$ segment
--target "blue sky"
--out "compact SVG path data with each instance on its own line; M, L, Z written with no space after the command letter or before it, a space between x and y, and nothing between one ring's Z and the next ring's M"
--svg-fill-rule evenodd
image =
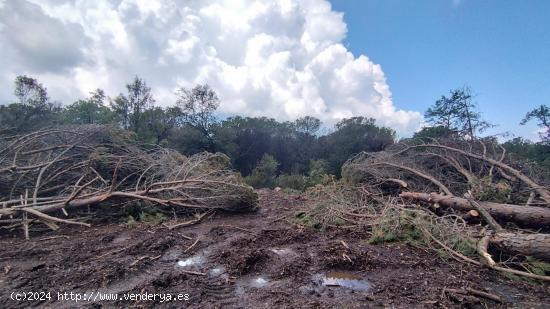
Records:
M393 101L397 108L423 111L441 95L448 93L449 89L469 85L477 95L477 101L485 118L500 126L488 132L493 133L507 131L533 139L537 137L535 123L523 127L518 124L527 111L541 104L550 104L550 1L538 0L519 1L503 0L421 0L417 1L379 0L354 1L332 0L333 9L344 13L344 17L348 30L345 42L347 48L356 55L365 54L374 62L381 65L393 94Z

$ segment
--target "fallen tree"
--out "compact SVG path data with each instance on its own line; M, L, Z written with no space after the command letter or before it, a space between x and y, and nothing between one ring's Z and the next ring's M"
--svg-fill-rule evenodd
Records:
M76 218L69 219L69 214L77 213L79 209L97 206L123 207L130 204L152 205L160 211L185 215L217 209L227 211L251 211L257 208L257 197L252 188L244 184L240 175L229 169L229 158L222 154L201 153L187 158L177 152L154 145L147 145L136 142L134 137L127 132L102 126L78 126L47 129L20 136L0 136L0 228L11 229L22 227L27 237L30 225L40 222L53 229L58 229L57 223L87 225Z
M431 140L428 144L414 140L394 145L379 153L361 153L349 159L342 168L343 181L366 193L369 199L384 206L383 211L370 202L368 217L379 218L374 225L364 220L355 220L358 225L372 226L377 239L394 239L395 235L402 235L397 238L416 238L423 233L422 241L430 246L432 241L454 258L475 265L484 265L496 270L540 280L550 281L550 277L525 271L525 266L518 267L534 258L550 262L550 234L540 233L550 230L550 178L547 173L528 163L515 160L494 140ZM493 260L490 251L501 251L500 257L507 257L500 261ZM358 216L368 216L363 212L357 211L367 206L346 210ZM472 252L482 259L483 264L471 258ZM486 223L481 230L479 223ZM522 230L517 227L532 229ZM440 222L434 216L439 216Z
M550 226L550 208L530 206L521 205L505 204L485 201L478 204L485 209L500 222L513 222L523 226L538 228L545 228ZM466 212L475 209L467 199L454 196L448 196L435 193L409 192L402 192L399 196L403 198L410 199L427 203L436 204L452 208L457 210Z
M543 234L539 233L533 234L527 234L504 232L498 233L491 236L490 240L490 244L504 251L516 254L519 254L527 256L532 256L546 261L550 261L550 234Z

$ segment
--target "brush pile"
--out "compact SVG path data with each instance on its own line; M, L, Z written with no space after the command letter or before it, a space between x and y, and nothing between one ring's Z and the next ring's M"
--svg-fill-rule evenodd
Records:
M348 160L342 170L343 179L341 184L322 189L310 190L310 208L301 216L312 222L319 222L325 226L352 227L363 227L371 233L371 241L376 242L403 240L419 241L423 244L467 263L486 266L500 271L542 280L550 281L548 274L550 258L550 196L550 179L548 174L532 165L514 159L497 143L489 140L481 141L432 140L428 143L413 141L397 144L379 153L361 153ZM346 198L330 202L331 198L346 190L354 190L354 194L345 194ZM532 271L533 261L543 268ZM492 259L498 253L499 261Z
M20 136L0 136L0 228L9 230L22 227L27 237L30 226L36 222L57 230L59 223L85 225L89 224L70 217L81 208L119 206L137 202L153 206L161 210L184 215L214 210L241 212L255 210L257 206L257 196L251 188L243 183L240 175L229 169L229 158L222 154L201 153L188 158L175 151L156 146L136 143L131 133L103 126L76 126L45 129Z

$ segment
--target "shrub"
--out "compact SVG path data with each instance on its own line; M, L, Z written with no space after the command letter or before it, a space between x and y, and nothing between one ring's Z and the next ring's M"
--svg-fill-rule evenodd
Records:
M287 189L291 189L295 190L302 191L306 188L309 182L309 178L303 175L295 174L287 175L289 174L283 174L285 175L280 175L277 179L277 185L280 187Z
M251 186L255 188L274 188L276 184L276 175L277 169L279 164L274 157L268 154L265 154L252 171L251 175L245 177L245 182Z

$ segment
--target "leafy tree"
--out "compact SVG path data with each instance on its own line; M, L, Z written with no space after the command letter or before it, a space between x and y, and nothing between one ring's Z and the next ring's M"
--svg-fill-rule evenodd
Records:
M16 77L15 82L15 88L14 92L15 96L19 99L19 103L24 105L28 105L34 107L45 107L49 101L46 88L34 78L22 75Z
M74 124L105 124L112 123L115 117L112 110L104 104L106 97L103 90L98 89L90 93L91 96L87 99L83 100L79 100L68 106L63 110L62 115L63 122Z
M520 123L521 125L525 125L528 122L532 120L537 120L537 124L542 130L540 136L543 142L550 143L550 109L546 105L542 105L538 107L527 113Z
M477 105L473 100L473 96L469 88L465 87L459 89L451 90L449 97L443 96L432 106L426 111L425 116L428 122L435 126L442 126L446 131L457 132L460 136L475 139L476 133L480 133L493 125L482 119L480 114L477 110Z
M308 186L308 181L309 177L306 176L301 174L281 174L276 178L276 182L277 186L286 189L290 189L294 190L301 191L305 190Z
M419 131L414 133L413 138L417 139L432 138L449 138L456 137L456 132L444 126L440 125L436 126L430 127L425 127L423 128Z
M396 137L395 131L389 128L376 126L374 118L356 117L347 119L343 119L335 125L336 131L326 136L321 137L318 144L319 148L317 152L321 158L326 159L329 163L329 172L334 175L340 175L340 169L343 163L352 155L364 151L372 152L373 151L380 151L389 145L393 144Z
M308 116L306 116L295 120L294 124L298 132L301 132L307 134L314 135L319 129L321 125L321 121L318 119L314 117Z
M18 102L12 103L6 106L0 106L0 126L4 129L10 129L19 132L33 130L45 126L57 123L57 115L61 109L58 104L52 103L49 98L45 87L34 78L26 76L17 76L15 80L15 86L14 95L18 98Z
M248 176L244 179L247 183L255 188L274 188L276 184L276 178L277 168L279 164L276 159L272 156L268 154L264 154L264 155L253 170L251 175Z
M264 117L259 118L243 117L238 116L228 118L213 128L216 141L217 149L229 155L232 159L234 167L240 171L244 175L250 174L255 165L262 157L266 153L274 155L275 141L279 125L281 124L272 119Z
M204 85L198 85L191 89L182 88L177 91L178 98L176 104L182 110L185 121L190 125L201 132L205 136L209 143L209 151L215 151L215 144L211 134L211 130L216 121L214 113L221 103L216 93L206 84Z
M155 101L152 94L151 89L144 80L136 76L132 82L126 85L127 91L127 95L121 94L111 102L111 106L120 119L122 126L139 134L140 129L143 127L143 113L148 109L153 107Z
M227 153L232 159L234 167L240 171L244 175L250 174L256 162L258 162L265 153L272 155L279 163L279 171L285 173L303 173L307 172L309 161L313 155L313 147L304 142L306 138L314 142L317 137L304 134L296 131L292 123L288 122L278 122L273 119L265 117L254 118L237 116L226 119L214 127L213 133L216 143L217 150Z
M550 143L534 143L521 137L517 137L502 144L502 145L507 151L507 152L519 158L529 162L536 163L540 167L546 172L547 177L550 177Z
M147 125L147 131L154 137L156 145L160 143L168 138L174 129L179 124L182 113L179 107L169 107L165 109L159 107L155 107L145 111L143 117L146 121Z

